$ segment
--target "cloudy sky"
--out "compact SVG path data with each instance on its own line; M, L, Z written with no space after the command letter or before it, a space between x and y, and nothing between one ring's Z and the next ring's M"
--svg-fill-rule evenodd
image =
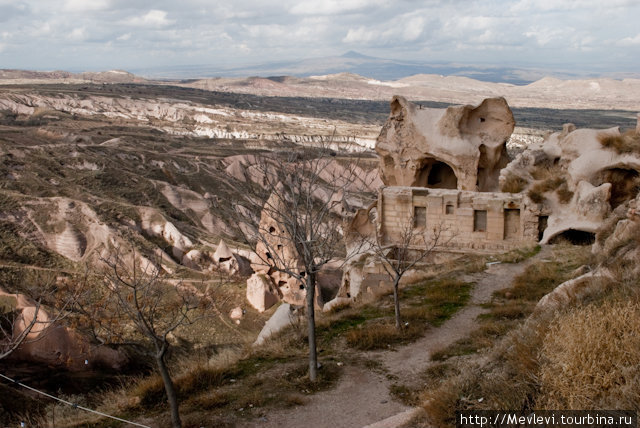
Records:
M277 1L253 0L0 0L0 68L85 70L133 69L190 65L205 65L226 67L257 63L338 55L350 50L373 56L396 59L538 67L592 71L640 71L640 0L502 0L484 1L462 0L281 0Z

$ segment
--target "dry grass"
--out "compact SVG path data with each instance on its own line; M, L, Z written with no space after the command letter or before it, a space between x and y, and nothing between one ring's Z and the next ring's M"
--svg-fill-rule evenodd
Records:
M422 335L426 329L425 325L410 322L399 330L395 326L395 321L380 322L368 323L350 331L346 335L346 341L348 345L356 349L363 350L384 349L400 343L406 343L416 339Z
M603 134L599 135L598 139L602 146L614 150L619 154L636 153L640 153L640 133L634 130L630 130L620 135Z
M539 253L541 249L541 246L537 245L532 247L526 247L517 249L495 256L490 257L490 261L498 261L502 263L519 263L532 257Z
M551 180L556 178L561 177L566 174L562 167L558 164L550 164L546 163L544 164L538 165L530 172L533 178L538 181L544 181Z
M590 256L578 248L565 246L556 248L553 262L538 262L531 265L520 275L514 279L511 287L494 294L493 302L487 306L491 311L479 318L479 328L463 339L446 348L432 353L432 360L445 361L439 364L458 364L459 376L446 375L438 386L425 388L420 399L435 426L455 426L454 414L455 410L476 409L502 409L529 410L535 408L540 386L538 379L540 364L538 354L544 343L549 327L548 319L541 315L537 318L524 320L533 310L537 301L556 286L574 275L576 267L590 260ZM475 365L474 359L466 358L454 360L449 358L473 354L482 350L488 350L488 357L481 367Z
M560 317L554 322L546 335L542 349L540 374L541 392L537 402L539 408L558 409L625 409L640 410L640 337L637 333L640 329L640 304L636 301L607 301L600 305L592 305L585 307L579 307Z
M569 190L568 187L567 182L563 183L556 189L556 193L558 197L558 199L561 203L566 204L570 202L573 197L574 193Z
M509 193L519 193L524 190L528 183L525 179L514 174L509 173L506 177L502 186L501 191Z
M564 184L566 186L566 178L562 177L552 177L535 183L528 192L527 194L531 200L535 203L542 203L544 200L544 193L546 193L557 189Z

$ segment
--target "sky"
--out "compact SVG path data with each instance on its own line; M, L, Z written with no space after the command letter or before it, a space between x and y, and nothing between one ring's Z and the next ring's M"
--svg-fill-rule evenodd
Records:
M514 0L510 1L436 0L280 0L276 1L248 0L207 1L200 0L0 0L0 68L47 70L91 71L117 69L128 70L197 65L225 68L268 62L335 56L351 51L382 58L507 66L545 67L551 69L577 69L583 71L640 72L640 0Z

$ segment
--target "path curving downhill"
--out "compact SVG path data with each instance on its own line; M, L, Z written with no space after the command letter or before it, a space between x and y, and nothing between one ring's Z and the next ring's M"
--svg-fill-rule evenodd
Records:
M464 276L462 280L475 283L469 303L439 327L429 330L422 338L395 351L381 351L369 352L365 355L382 363L387 375L354 365L347 365L335 388L309 396L309 402L302 406L275 411L263 418L236 425L245 428L293 428L302 427L325 428L361 428L367 426L395 426L394 420L402 420L412 414L412 409L394 400L388 391L392 383L409 384L431 364L430 358L433 351L441 349L463 338L477 326L476 317L486 311L480 305L490 302L493 292L509 287L514 277L523 272L527 266L535 261L549 256L551 249L544 246L542 251L535 256L523 262L511 264L495 264L490 266L483 272ZM384 419L388 419L392 425L385 424Z

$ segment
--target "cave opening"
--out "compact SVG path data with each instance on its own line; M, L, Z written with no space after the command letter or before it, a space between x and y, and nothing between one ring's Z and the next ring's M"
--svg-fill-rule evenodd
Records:
M564 242L567 242L573 245L587 246L592 245L595 241L595 233L579 230L573 229L569 229L562 232L552 238L549 242L551 244L556 244Z
M415 186L422 187L448 189L457 189L457 178L452 168L446 163L432 159L428 159L423 165L422 169L418 172Z

